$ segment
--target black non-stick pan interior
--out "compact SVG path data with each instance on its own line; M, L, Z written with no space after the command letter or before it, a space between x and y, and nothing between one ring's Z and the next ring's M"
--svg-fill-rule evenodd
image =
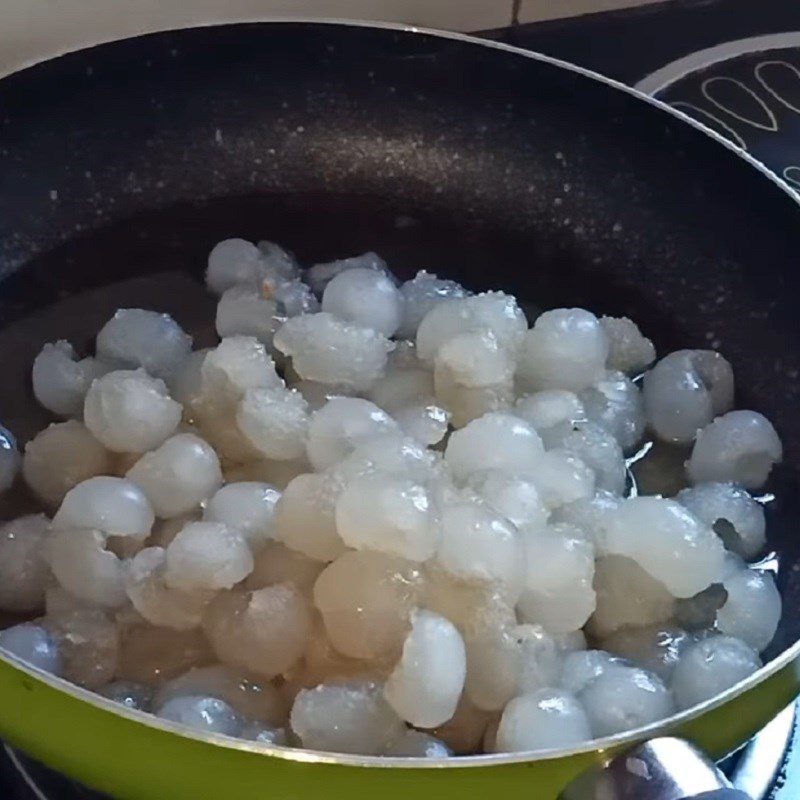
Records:
M638 320L660 349L717 346L735 365L739 406L757 408L773 420L786 445L786 463L775 476L769 522L770 544L780 555L780 584L790 610L798 599L797 469L800 458L800 316L797 312L800 211L786 192L749 163L700 130L633 95L547 61L454 38L355 26L278 23L204 28L153 35L80 51L0 80L0 339L0 420L26 438L46 420L34 407L27 377L32 358L43 342L61 335L83 345L118 305L143 305L169 311L201 338L208 336L213 304L195 280L201 277L209 247L224 237L270 238L292 249L304 264L376 249L403 278L422 268L457 278L473 289L504 288L535 306L577 305ZM789 610L773 648L776 653L799 637L800 617Z

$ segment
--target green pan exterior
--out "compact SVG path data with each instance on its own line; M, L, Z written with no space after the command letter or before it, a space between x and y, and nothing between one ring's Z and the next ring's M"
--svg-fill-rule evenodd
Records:
M409 796L459 800L502 794L504 798L556 799L561 790L584 769L632 742L618 740L605 749L587 750L542 759L497 763L499 756L485 764L460 766L417 768L363 766L293 760L181 735L91 703L40 679L6 661L0 660L0 736L40 761L90 787L117 798L143 800L252 800L271 797L277 800L356 799L405 800ZM717 758L739 746L793 700L800 690L797 662L790 663L726 702L678 725L665 725L655 733L685 736Z

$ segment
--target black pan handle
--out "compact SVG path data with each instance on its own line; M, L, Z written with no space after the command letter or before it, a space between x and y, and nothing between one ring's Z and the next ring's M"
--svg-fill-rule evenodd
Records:
M729 781L710 759L696 747L687 741L671 737L662 737L647 741L582 774L561 793L560 800L752 800L747 794L732 787Z

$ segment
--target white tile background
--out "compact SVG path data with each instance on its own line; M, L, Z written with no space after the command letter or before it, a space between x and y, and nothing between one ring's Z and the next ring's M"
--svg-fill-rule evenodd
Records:
M0 0L0 73L6 73L33 61L90 44L144 32L203 23L265 19L271 17L326 17L404 22L428 27L465 31L489 29L508 25L512 18L513 0ZM555 18L597 10L634 5L654 0L520 0L520 21Z
M521 0L519 15L519 22L528 22L607 10L643 5L655 0Z

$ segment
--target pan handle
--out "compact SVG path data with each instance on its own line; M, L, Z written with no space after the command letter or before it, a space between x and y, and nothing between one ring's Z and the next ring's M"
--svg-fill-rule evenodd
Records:
M752 800L747 794L734 788L723 774L707 756L689 742L674 737L661 737L645 742L600 766L594 767L581 775L562 792L559 800Z

